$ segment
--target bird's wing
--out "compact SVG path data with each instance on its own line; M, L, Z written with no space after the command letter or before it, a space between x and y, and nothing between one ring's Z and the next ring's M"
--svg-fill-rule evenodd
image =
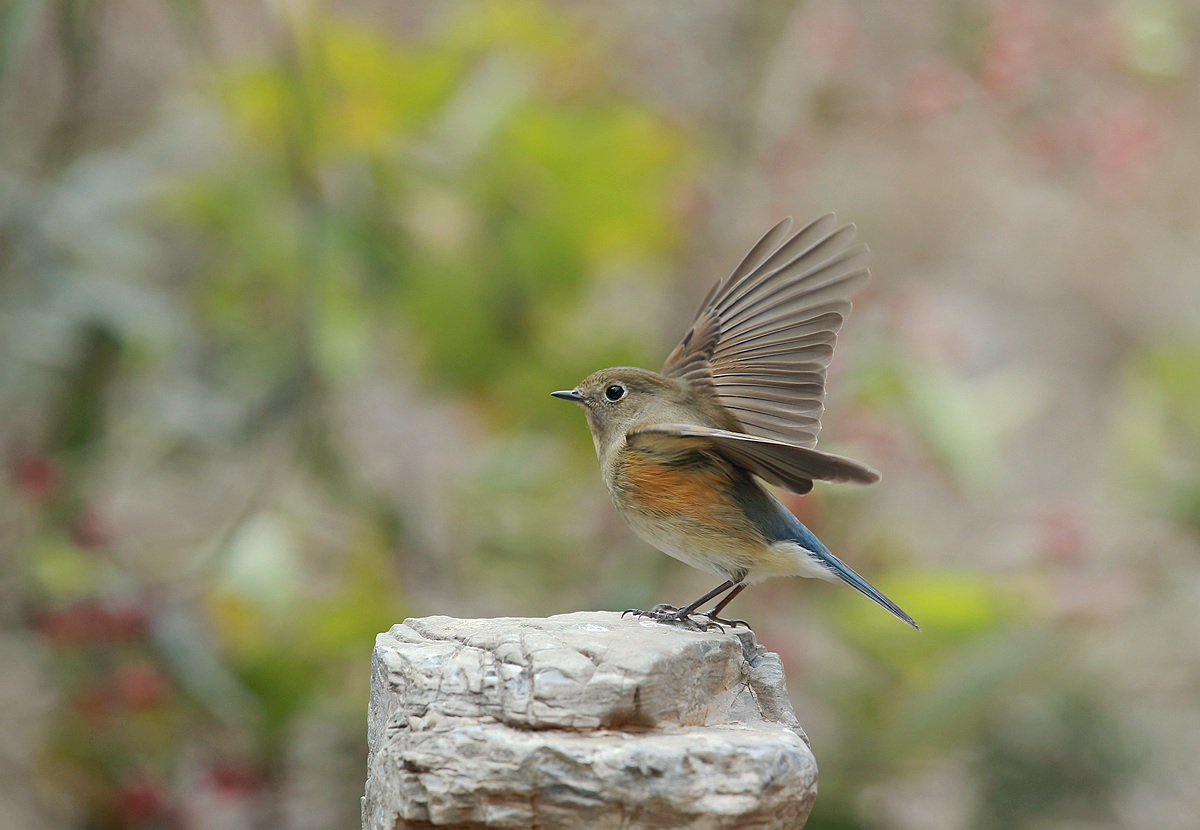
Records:
M636 428L629 433L628 439L633 445L663 442L665 448L685 442L709 446L732 462L749 470L764 479L800 494L809 493L815 480L869 484L879 481L881 475L870 467L847 458L751 435L689 424L655 424Z
M852 308L849 296L869 280L867 245L852 243L855 225L836 226L836 216L828 213L786 239L792 220L781 221L754 246L734 272L711 289L686 334L664 364L663 374L687 381L700 394L710 394L751 434L809 448L815 446L824 408L826 372L840 327Z

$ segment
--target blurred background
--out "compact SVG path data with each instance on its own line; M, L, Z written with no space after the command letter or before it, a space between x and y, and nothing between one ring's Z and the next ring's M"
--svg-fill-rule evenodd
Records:
M1200 11L1186 0L920 0L916 2L577 2L5 0L0 14L0 828L356 828L365 771L366 700L373 635L409 615L533 615L691 600L713 581L638 542L607 502L582 414L547 394L615 363L658 367L706 292L778 218L836 211L873 247L873 277L839 345L821 448L864 460L885 473L875 488L826 486L788 503L827 543L923 623L918 635L848 588L781 579L755 587L731 606L783 660L822 773L811 829L1194 828L1200 804Z

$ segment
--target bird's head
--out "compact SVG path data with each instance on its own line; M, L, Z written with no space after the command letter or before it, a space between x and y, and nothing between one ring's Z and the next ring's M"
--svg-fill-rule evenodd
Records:
M617 367L600 370L590 375L573 389L550 393L555 397L577 403L583 408L598 454L602 457L632 429L641 425L655 423L702 423L703 413L694 396L681 382L653 372L631 367Z

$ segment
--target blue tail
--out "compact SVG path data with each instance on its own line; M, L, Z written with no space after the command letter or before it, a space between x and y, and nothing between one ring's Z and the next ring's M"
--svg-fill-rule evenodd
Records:
M788 516L792 520L787 522L790 532L788 536L809 551L834 575L883 607L916 630L920 630L920 626L905 612L890 599L860 576L852 569L831 553L820 540L789 512Z
M911 617L886 596L860 576L852 569L827 550L816 552L817 558L839 578L886 609L913 628L919 631L920 627Z
M920 630L920 626L892 601L829 551L823 543L788 509L772 495L757 486L745 490L747 516L751 518L769 541L786 541L799 544L831 573L883 607L916 630Z

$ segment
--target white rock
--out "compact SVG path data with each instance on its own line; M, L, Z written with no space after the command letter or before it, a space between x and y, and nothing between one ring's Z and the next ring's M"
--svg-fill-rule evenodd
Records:
M363 806L363 830L440 827L475 828L801 828L816 796L817 765L787 697L781 663L744 629L704 634L607 612L584 612L539 619L462 620L445 617L410 619L377 638L373 661L369 723L369 770Z

